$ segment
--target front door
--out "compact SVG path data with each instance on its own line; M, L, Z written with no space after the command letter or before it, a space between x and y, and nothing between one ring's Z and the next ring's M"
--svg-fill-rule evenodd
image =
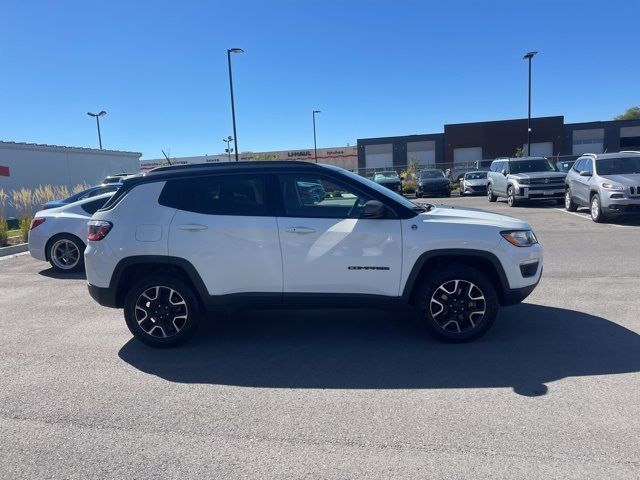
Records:
M279 175L279 184L283 202L283 213L277 219L283 262L283 287L285 294L290 293L367 294L398 296L401 276L402 248L401 223L392 211L388 209L387 218L375 219L360 219L363 204L371 198L361 192L335 178L317 174L296 173Z

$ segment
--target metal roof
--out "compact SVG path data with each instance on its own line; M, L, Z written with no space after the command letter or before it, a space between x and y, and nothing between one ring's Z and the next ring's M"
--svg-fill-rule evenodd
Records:
M115 154L141 157L142 153L138 152L124 151L104 149L103 150L94 148L80 147L66 146L32 143L8 141L4 141L0 140L0 148L4 147L7 148L19 148L40 149L57 150L70 151L80 153L84 152L87 153Z

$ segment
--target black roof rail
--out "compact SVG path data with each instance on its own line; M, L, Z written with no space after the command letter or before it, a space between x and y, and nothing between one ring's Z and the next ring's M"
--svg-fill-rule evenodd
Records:
M231 162L209 163L197 163L178 165L163 166L154 168L149 170L148 174L170 172L197 169L207 170L224 169L236 169L262 167L293 166L302 166L310 168L316 168L320 165L311 162L290 160L279 160L277 161L249 161Z

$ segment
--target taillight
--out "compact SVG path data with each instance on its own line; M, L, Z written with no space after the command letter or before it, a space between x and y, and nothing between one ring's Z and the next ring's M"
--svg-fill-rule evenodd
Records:
M30 230L32 230L38 226L45 222L46 219L41 217L36 217L32 219L30 226Z
M99 241L106 237L112 227L112 223L107 221L97 220L92 220L88 222L88 241Z

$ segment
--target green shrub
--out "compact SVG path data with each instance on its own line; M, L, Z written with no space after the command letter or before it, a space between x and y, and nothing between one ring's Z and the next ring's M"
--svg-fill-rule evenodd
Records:
M7 223L4 219L0 218L0 247L3 247L7 245L8 241L8 227Z

